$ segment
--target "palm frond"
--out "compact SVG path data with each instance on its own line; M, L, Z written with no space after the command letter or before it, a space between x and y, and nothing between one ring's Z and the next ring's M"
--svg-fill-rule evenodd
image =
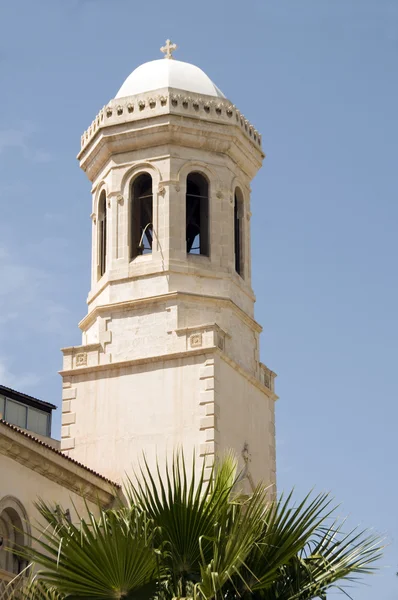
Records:
M39 579L49 586L53 586L70 600L88 597L99 600L106 600L110 598L129 597L133 594L139 596L155 589L156 577L159 567L152 545L151 529L146 515L135 509L127 509L102 511L98 519L88 510L86 521L81 517L78 525L74 525L43 502L38 502L37 508L50 527L40 531L40 536L33 536L34 546L21 550L22 554L40 567Z
M188 473L184 454L177 451L171 465L167 462L164 476L158 466L154 477L145 459L134 484L130 479L127 492L131 506L138 506L147 513L157 530L155 538L160 548L167 550L166 565L173 580L176 594L186 594L185 585L187 581L198 582L200 577L202 557L205 556L207 561L211 561L212 551L212 541L215 524L229 505L229 498L236 476L236 462L230 454L213 466L210 478L206 480L204 463L197 476L194 457Z

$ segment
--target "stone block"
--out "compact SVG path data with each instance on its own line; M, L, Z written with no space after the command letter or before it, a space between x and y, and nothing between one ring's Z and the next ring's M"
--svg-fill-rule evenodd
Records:
M62 403L62 413L66 413L71 412L71 408L72 404L70 400L64 400Z
M214 365L207 365L200 368L200 379L203 379L210 378L214 377Z
M61 438L70 437L71 429L72 428L68 425L63 425L61 428Z
M200 420L200 429L204 429L213 428L215 427L215 419L214 415L212 415L210 416L202 417Z
M214 377L213 378L205 379L204 382L204 387L205 391L207 391L214 390L215 386L215 382Z
M61 439L61 451L74 449L75 445L75 441L74 438L64 438L66 439Z
M63 413L62 416L62 425L67 425L74 424L76 421L76 413Z
M205 436L205 441L208 442L218 441L218 436L219 438L218 431L214 428L211 428L204 430Z
M200 402L201 406L202 404L213 403L214 401L214 391L212 390L208 390L204 391L201 391L199 396L200 398L199 402Z
M73 387L66 389L63 390L62 395L63 400L69 400L74 399L76 398L77 390L76 388L71 388Z
M212 475L212 468L205 468L204 471L204 481L209 481Z
M201 456L209 454L214 454L216 450L216 446L214 442L208 442L200 444L200 448L199 448Z

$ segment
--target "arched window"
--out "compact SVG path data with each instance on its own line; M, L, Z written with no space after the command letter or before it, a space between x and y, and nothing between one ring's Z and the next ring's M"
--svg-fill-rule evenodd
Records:
M2 508L0 508L0 570L13 574L18 574L26 567L27 563L12 552L19 547L27 543L24 533L27 526L27 518L24 509L17 500L10 497L5 497L1 502Z
M151 253L153 240L153 203L152 180L150 174L144 173L136 178L132 185L131 218L130 251L131 259L139 255Z
M194 172L187 175L186 200L186 235L187 253L194 254L209 255L209 206L208 189L209 187L207 179L200 173Z
M243 196L240 189L238 187L235 191L234 200L234 244L235 266L236 271L242 278L244 273L244 263L243 250L244 246L243 233L243 216L244 212L243 207Z
M106 270L107 239L107 218L106 195L104 189L101 193L98 206L98 273L99 277L103 276Z

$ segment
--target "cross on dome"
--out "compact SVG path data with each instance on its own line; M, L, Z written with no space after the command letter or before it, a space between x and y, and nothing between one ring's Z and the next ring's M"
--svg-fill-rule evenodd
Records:
M174 43L172 43L170 39L167 39L165 45L166 46L161 47L160 50L165 55L164 58L169 59L173 59L172 53L177 49L177 45Z

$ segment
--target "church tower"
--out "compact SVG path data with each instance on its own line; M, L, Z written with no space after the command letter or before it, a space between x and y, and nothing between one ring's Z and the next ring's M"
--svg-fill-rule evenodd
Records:
M260 135L199 67L172 59L175 46L168 41L162 50L166 57L141 65L128 77L113 100L103 107L81 139L80 164L92 184L92 267L87 316L80 322L82 345L63 349L63 393L62 450L68 455L115 481L122 481L145 452L149 462L164 459L180 446L189 457L194 450L210 467L217 453L229 447L236 451L252 485L258 482L275 483L274 374L259 359L260 326L254 319L254 296L251 285L250 227L250 184L264 158Z

